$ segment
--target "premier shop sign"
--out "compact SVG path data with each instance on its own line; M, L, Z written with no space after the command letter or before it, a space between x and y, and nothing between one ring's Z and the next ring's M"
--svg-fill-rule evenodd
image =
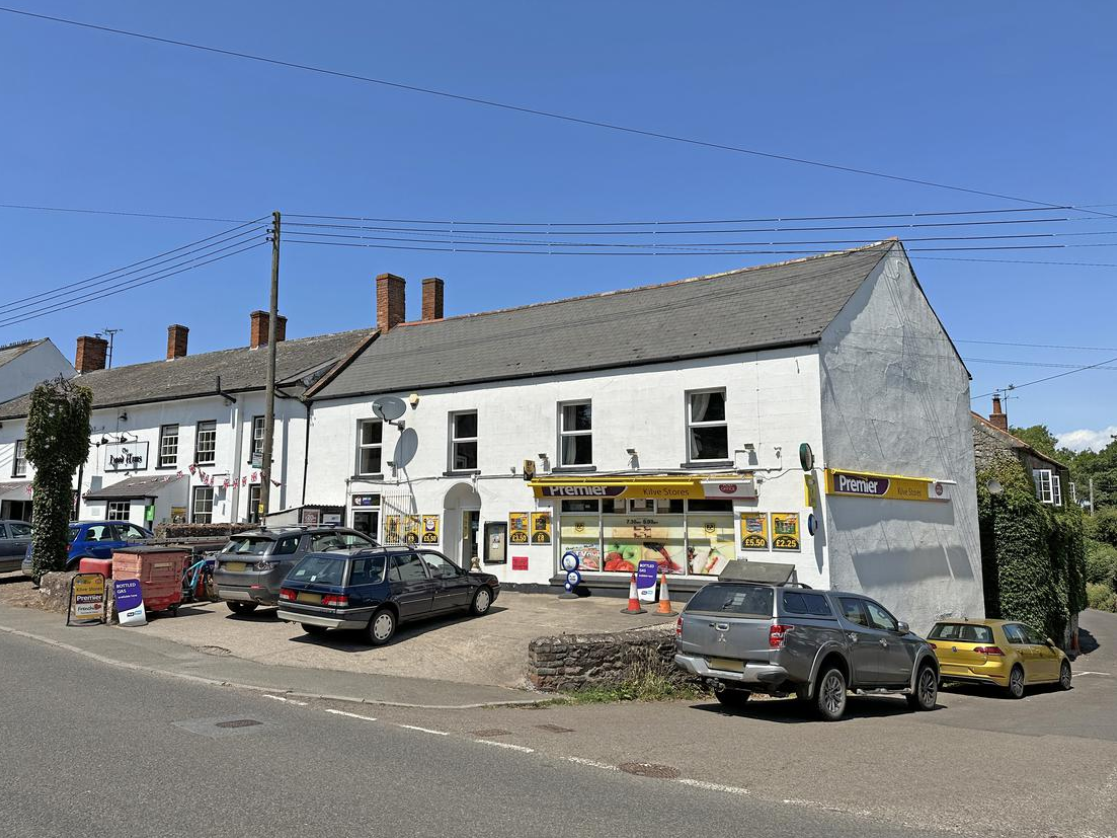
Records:
M936 480L931 478L911 477L829 469L825 469L826 491L828 495L928 502L945 502L950 500L949 488L951 481Z

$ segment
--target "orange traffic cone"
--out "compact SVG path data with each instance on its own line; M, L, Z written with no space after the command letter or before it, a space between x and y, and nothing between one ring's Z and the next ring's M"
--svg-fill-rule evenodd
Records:
M631 576L628 607L620 612L626 614L639 614L648 613L640 605L637 590L635 572Z
M673 610L668 589L666 575L665 573L661 573L659 603L657 614L661 615L670 616L677 614L677 612Z

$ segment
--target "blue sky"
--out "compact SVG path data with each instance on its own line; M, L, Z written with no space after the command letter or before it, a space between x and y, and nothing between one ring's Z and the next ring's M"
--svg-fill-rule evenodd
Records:
M1106 2L985 4L809 3L513 3L261 2L169 4L114 0L91 4L67 0L24 1L21 8L663 132L1061 204L1117 206L1112 79L1117 76L1117 7ZM426 219L590 222L950 211L1022 206L1013 202L628 135L0 14L0 70L4 83L0 202L250 219L272 211ZM1110 352L980 344L974 340L1114 348L1114 267L932 259L926 256L1117 265L1114 246L1075 249L912 254L920 280L974 373L974 395L1066 370L1018 363L1090 365L1117 356ZM411 315L418 316L419 278L436 275L446 279L448 314L482 310L725 270L789 257L748 254L677 257L517 256L291 245L284 246L282 302L290 338L374 323L373 276L387 270L410 279ZM0 329L0 342L48 335L69 355L77 335L116 326L118 364L161 358L169 322L189 325L192 353L246 343L249 310L267 306L268 252L262 248L108 299ZM221 231L231 225L0 209L0 304L112 269ZM1008 403L1013 424L1047 423L1057 433L1117 426L1117 371L1091 370L1023 389ZM1052 240L1075 245L1117 243L1117 217L1043 228L1094 234ZM869 239L905 232L880 229L839 234Z

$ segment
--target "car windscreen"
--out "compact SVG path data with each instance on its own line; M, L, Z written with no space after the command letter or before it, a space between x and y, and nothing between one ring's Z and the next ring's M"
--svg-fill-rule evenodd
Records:
M771 618L773 614L774 590L770 587L746 584L710 584L699 590L691 599L686 608L688 612L700 612Z
M994 643L992 629L986 626L956 623L944 623L940 622L935 625L928 637L933 640L953 641L967 643Z
M328 556L312 554L303 558L288 575L288 580L299 582L338 586L342 586L347 558L338 556Z
M259 537L237 537L230 540L221 551L224 554L246 555L261 556L267 552L269 545L274 543L272 539Z

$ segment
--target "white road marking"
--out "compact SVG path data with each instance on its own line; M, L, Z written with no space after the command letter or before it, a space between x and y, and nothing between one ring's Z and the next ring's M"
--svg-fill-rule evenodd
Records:
M569 756L565 758L569 761L583 766L596 768L605 770L614 771L619 770L617 766L599 762L592 760L574 756Z
M435 730L417 726L405 724L398 724L397 726L401 728L435 735L446 736L450 735L447 732Z
M680 778L676 781L682 784L707 790L739 795L748 795L749 791L747 789L703 781L686 778Z
M285 697L268 694L263 694L263 697L270 699L292 704L298 706L307 706L307 702L304 702L291 699Z
M526 753L535 753L534 749L527 747L515 744L481 739L473 740L478 743Z
M1072 677L1088 676L1090 675L1107 677L1111 677L1111 673L1100 672L1094 671L1083 671L1081 672L1076 672L1072 673Z
M327 708L325 712L346 717L372 722L378 721L376 718L366 716L345 711Z

